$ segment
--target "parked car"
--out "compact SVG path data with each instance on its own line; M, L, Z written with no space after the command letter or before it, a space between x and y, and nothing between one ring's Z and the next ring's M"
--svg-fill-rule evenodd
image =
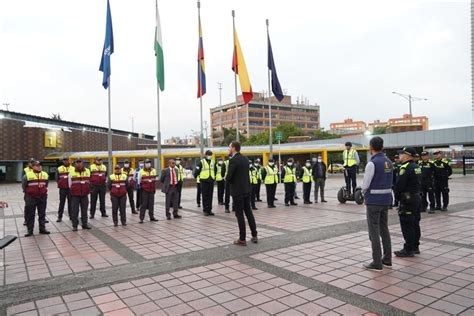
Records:
M333 163L329 165L328 170L329 173L342 173L344 172L344 168L342 164L337 163Z

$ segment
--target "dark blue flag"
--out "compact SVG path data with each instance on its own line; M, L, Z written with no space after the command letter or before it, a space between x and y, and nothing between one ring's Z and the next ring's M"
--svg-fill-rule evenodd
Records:
M281 101L284 97L277 74L273 56L271 44L269 36L268 37L268 67L271 72L271 81L272 89L273 93L278 100L279 101Z
M106 28L106 32L103 50L101 60L100 66L99 70L103 72L103 79L102 84L105 89L109 88L109 78L111 74L111 55L114 51L113 31L111 14L109 0L107 0L107 9Z

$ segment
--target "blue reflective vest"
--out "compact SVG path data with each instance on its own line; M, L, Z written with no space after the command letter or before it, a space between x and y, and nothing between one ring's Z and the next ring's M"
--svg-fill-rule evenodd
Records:
M391 161L383 153L379 153L371 157L371 162L375 165L375 170L374 175L370 184L369 188L365 194L365 203L368 205L387 205L387 206L392 204L392 191L393 171L393 167Z

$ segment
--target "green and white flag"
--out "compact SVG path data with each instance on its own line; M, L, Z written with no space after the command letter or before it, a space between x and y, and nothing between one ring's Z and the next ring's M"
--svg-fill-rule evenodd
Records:
M163 45L161 33L160 18L158 8L158 1L156 0L156 21L155 36L154 47L156 59L156 71L157 81L159 85L161 91L163 91L165 86L164 75L164 64Z

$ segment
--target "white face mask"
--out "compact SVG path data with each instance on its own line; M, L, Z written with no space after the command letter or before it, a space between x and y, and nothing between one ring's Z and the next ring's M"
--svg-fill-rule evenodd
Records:
M146 168L150 168L151 167L151 163L146 163L145 166Z
M316 161L321 162L322 162L322 159L319 159Z
M249 164L250 169L253 165L251 164Z
M306 163L306 167L310 167L312 165L310 163Z
M212 159L212 156L207 156L207 159L210 160Z
M143 168L144 166L144 164L142 163L138 165L140 166L138 167Z
M124 164L125 169L126 168L129 168L130 165L127 163L128 164Z
M221 165L223 164L223 161L219 161L218 164Z
M292 166L294 164L292 162L288 162L287 164L288 166Z
M259 166L259 163L257 163L253 164L257 167Z
M181 163L181 161L180 160L176 160L176 165L180 165Z
M268 165L270 166L274 166L274 163L273 162L269 162Z

